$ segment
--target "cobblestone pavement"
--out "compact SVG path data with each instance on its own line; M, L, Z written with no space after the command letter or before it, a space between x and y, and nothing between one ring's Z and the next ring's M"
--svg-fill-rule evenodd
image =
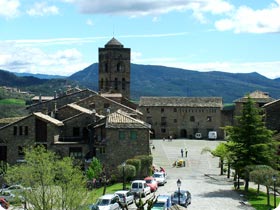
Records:
M233 185L232 180L227 179L225 176L220 176L219 159L217 158L213 158L209 153L201 154L202 149L206 147L213 149L219 144L219 141L197 140L187 140L177 139L172 141L152 140L151 143L156 147L152 151L155 166L161 166L166 169L168 178L165 186L159 188L156 194L170 194L177 189L176 181L180 178L182 182L181 189L186 189L190 191L192 195L192 202L187 209L192 210L235 210L239 209L248 210L253 210L254 208L250 206L244 199L243 196L234 191L233 190ZM188 156L186 159L185 154L183 158L186 162L186 167L177 168L172 166L172 163L176 160L181 158L181 149L185 149L186 147L188 151Z

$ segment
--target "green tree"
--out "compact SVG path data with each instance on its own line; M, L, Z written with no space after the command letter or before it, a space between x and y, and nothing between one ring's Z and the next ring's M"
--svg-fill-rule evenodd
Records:
M62 210L70 210L79 209L79 205L83 202L85 193L86 191L84 179L81 171L72 164L72 160L70 158L58 159L56 155L53 152L47 151L44 147L39 146L35 147L31 147L24 150L26 163L20 164L21 165L8 166L5 178L9 184L19 183L26 187L31 187L31 192L27 190L23 192L23 196L28 204L32 209L43 210L55 209Z
M212 154L211 155L215 157L219 157L220 161L220 165L221 171L220 169L220 174L223 175L223 171L224 161L226 160L228 164L228 168L229 168L230 158L230 154L228 150L227 151L226 143L221 143L213 150L208 147L203 148L203 151L202 149L201 154L208 152Z
M270 205L270 187L273 186L274 182L274 181L272 178L274 175L276 178L277 185L279 185L279 172L271 168L267 167L257 167L256 169L250 172L250 179L255 182L255 183L264 185L266 187L267 195L267 205Z
M237 122L235 126L229 126L225 128L228 135L229 144L227 144L228 150L232 152L233 156L233 160L232 164L236 171L238 178L244 176L244 170L245 166L250 165L268 165L274 167L276 166L276 141L272 139L273 132L267 129L264 124L262 120L262 116L260 114L260 109L256 107L254 102L249 96L246 103L244 103L241 115L236 117ZM249 187L249 177L247 176L243 178L245 178L245 191L247 191Z
M86 172L86 174L88 179L91 180L94 178L99 178L102 172L102 165L98 159L94 157L91 162Z

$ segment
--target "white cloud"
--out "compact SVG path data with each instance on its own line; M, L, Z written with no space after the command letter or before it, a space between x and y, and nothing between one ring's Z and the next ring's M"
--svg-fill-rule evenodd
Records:
M0 16L2 16L8 18L16 17L18 15L19 11L18 11L20 4L19 0L0 0Z
M51 15L55 15L59 14L59 9L55 6L48 6L46 2L42 2L38 3L38 2L33 5L33 8L30 9L26 11L28 15L33 16L38 16Z
M52 74L69 75L90 65L92 63L87 63L82 60L82 54L78 50L74 48L57 51L53 53L48 53L38 48L22 47L18 47L9 43L9 48L7 48L7 45L0 45L0 69L7 70L15 72L26 72L33 73Z
M263 33L280 32L280 1L276 0L275 3L269 5L267 8L255 10L246 6L241 6L233 13L227 18L216 21L215 25L218 30L223 31L228 30L232 30L236 33Z
M173 11L179 11L192 10L196 13L201 12L208 12L214 14L221 14L232 10L233 6L229 3L223 0L160 0L133 0L135 1L127 0L121 0L123 1L110 0L103 1L97 0L93 1L91 0L72 0L71 2L75 3L79 8L82 13L100 14L121 15L125 15L135 17L135 16L152 15L164 14Z
M92 26L94 25L93 21L91 19L87 19L86 22L87 25Z

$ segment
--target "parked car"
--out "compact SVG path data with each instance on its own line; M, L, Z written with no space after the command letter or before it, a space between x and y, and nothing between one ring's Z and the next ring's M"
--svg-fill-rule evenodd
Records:
M8 209L9 207L9 203L5 198L1 197L0 198L0 206L4 209Z
M98 206L98 209L101 210L119 210L120 208L119 204L118 203L119 199L120 199L118 195L116 194L106 194L98 198L97 203L96 201L96 206Z
M119 196L120 200L121 203L124 204L128 205L133 204L134 200L134 196L132 192L127 190L119 190L121 191L116 191L115 194L117 194Z
M170 195L159 195L157 198L156 202L153 205L152 210L166 210L170 208L171 206L171 199Z
M147 197L145 196L151 193L151 189L150 188L144 180L134 180L136 181L132 181L131 188L131 192L135 195L133 196Z
M172 205L177 204L181 205L182 206L186 207L191 204L191 193L189 191L185 190L183 190L177 191L179 190L175 191L171 196L171 199ZM179 201L179 195L180 197L180 204Z
M31 189L29 186L28 188L24 187L21 185L12 185L6 188L3 188L1 191L3 192L8 191L13 193L14 194L20 193L24 191L25 190L31 190Z
M19 202L25 201L24 200L24 198L20 195L15 194L9 191L2 191L0 194L0 198L4 199L10 203Z
M153 192L157 191L158 187L158 184L154 177L150 176L148 177L147 177L144 179L149 187L150 187L151 191L152 192Z
M153 175L153 176L157 182L159 186L162 185L163 185L167 182L166 179L166 174L163 172L155 172Z

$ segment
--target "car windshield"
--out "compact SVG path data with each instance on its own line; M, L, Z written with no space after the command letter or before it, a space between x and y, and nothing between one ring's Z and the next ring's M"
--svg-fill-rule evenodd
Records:
M158 178L160 178L164 175L160 174L154 174L153 177Z
M174 195L175 198L179 197L179 192L175 192ZM184 194L180 193L180 198L183 198Z
M120 198L123 198L124 196L124 194L118 193L117 193Z
M164 203L162 202L156 202L158 203L154 203L153 206L154 207L164 207Z
M152 183L152 181L153 180L149 179L147 180L146 181L147 185L148 184Z
M96 204L96 205L103 206L109 205L110 201L109 199L98 199L97 203Z

